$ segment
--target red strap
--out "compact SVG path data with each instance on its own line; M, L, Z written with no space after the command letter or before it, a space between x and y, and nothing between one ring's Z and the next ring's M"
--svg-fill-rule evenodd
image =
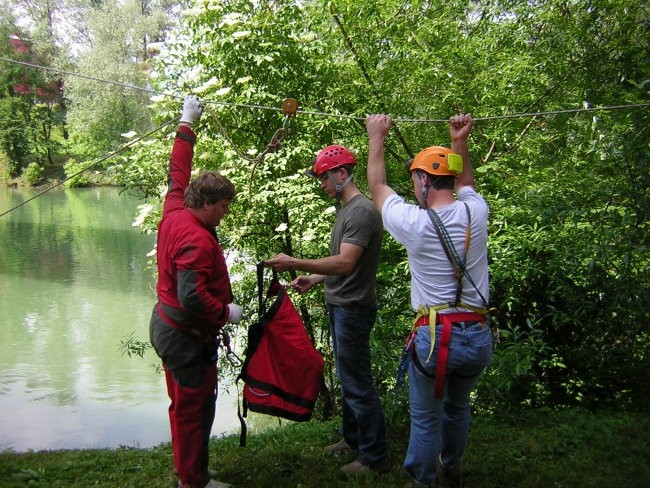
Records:
M427 315L423 315L418 318L415 324L415 327L426 326L424 325L429 325L429 316Z
M436 324L443 324L443 317L446 321L448 319L452 322L480 321L484 320L485 316L481 314L474 312L456 312L452 313L448 313L444 314L438 313L436 316ZM429 325L429 315L424 315L419 317L415 324L416 327L422 326Z
M452 323L474 321L483 321L485 316L476 312L453 312L455 313L436 314L436 324L442 324L442 329L440 339L438 346L438 353L436 367L434 389L434 397L439 399L443 397L444 389L444 384L452 327ZM415 327L417 327L429 325L429 315L423 315L416 320ZM411 340L413 331L407 342Z
M442 329L438 347L438 353L436 367L434 390L434 397L439 399L443 397L444 389L444 382L446 374L446 370L452 327L452 323L457 322L462 322L476 320L483 320L484 316L474 312L457 312L459 313L438 314L437 318L442 324Z
M452 326L452 321L443 316L442 321L442 329L438 347L438 353L436 367L434 390L434 397L439 399L443 397L445 376Z

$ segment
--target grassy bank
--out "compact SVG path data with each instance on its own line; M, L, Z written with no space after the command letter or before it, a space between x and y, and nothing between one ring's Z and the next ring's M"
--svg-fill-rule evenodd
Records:
M466 487L539 487L572 488L577 487L638 488L650 486L650 414L644 413L605 412L596 413L580 410L557 411L533 411L504 415L475 417L465 461ZM389 474L381 476L372 475L351 482L340 477L339 467L349 459L324 456L321 447L337 439L337 421L321 423L295 424L261 434L249 432L247 448L239 448L237 436L214 440L211 446L212 467L219 471L221 480L233 483L235 487L401 487L406 481L401 465L408 438L406 426L389 427L390 456L393 467ZM172 470L171 445L165 444L151 449L83 450L0 453L0 487L105 487L172 488L177 485Z

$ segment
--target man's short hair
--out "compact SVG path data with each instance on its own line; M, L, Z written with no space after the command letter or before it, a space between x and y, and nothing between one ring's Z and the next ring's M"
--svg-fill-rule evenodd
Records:
M427 174L428 186L433 188L437 190L441 190L445 189L454 190L457 178L455 176L439 175L431 175Z
M233 200L236 194L234 186L229 180L217 171L202 171L195 179L191 181L185 191L184 198L185 206L189 208L200 208L204 203L213 204L223 199Z
M353 172L354 165L350 164L347 164L345 165L340 166L340 168L343 168L348 176L354 173Z

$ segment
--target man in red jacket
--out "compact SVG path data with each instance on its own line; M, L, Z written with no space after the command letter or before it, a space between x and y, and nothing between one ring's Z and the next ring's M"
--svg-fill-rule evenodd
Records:
M150 325L150 340L155 350L162 360L165 372L168 393L171 400L169 412L175 471L179 474L179 488L225 488L231 485L210 480L208 443L215 414L217 379L217 336L226 323L238 323L242 316L242 308L234 303L224 255L215 231L235 195L235 189L231 182L216 171L204 171L190 182L195 135L193 125L201 115L202 108L196 96L187 96L184 102L183 110L170 158L169 183L157 236L158 300L153 310Z

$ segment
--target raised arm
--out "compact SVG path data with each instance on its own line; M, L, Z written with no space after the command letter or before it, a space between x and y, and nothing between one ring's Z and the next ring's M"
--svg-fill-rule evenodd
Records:
M372 198L380 213L384 203L390 195L395 193L393 189L388 186L386 181L384 147L384 139L387 135L392 124L392 120L389 115L375 114L367 117L365 122L369 140L369 150L367 172L367 179Z
M163 215L184 209L184 193L190 180L196 135L193 130L193 124L200 117L202 109L198 99L195 95L190 95L185 98L182 113L170 158L168 176L168 191L165 198L163 209Z
M455 188L457 193L462 187L469 186L474 186L474 181L473 170L468 148L467 139L473 127L473 120L470 114L458 114L451 117L449 121L450 126L451 150L463 157L463 170L457 179Z

